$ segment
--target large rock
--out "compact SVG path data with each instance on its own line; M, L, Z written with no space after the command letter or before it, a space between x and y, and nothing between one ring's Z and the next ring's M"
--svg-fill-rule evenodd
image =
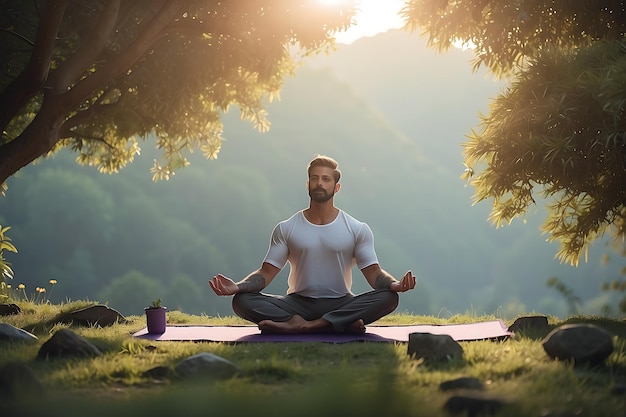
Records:
M531 316L525 316L517 318L511 326L509 326L508 330L514 333L542 334L543 337L547 333L549 329L549 325L547 316L541 315L535 315Z
M7 323L0 323L0 341L17 342L37 342L38 338L34 335L22 329L13 326Z
M416 359L421 359L446 360L463 358L463 350L459 343L454 340L450 335L438 335L427 333L410 333L408 343L407 354Z
M5 304L7 303L3 304L0 304L0 316L15 315L21 313L21 310L19 306L13 303Z
M194 377L199 377L211 379L228 379L239 373L239 368L231 362L219 356L207 352L203 352L189 357L182 360L175 366L175 370L178 375L185 378Z
M70 312L67 316L67 321L76 324L90 326L94 326L98 325L102 327L109 326L118 322L122 322L126 319L121 313L104 305L94 305L88 307Z
M38 353L38 357L46 359L51 358L80 357L84 357L91 358L101 356L102 352L95 345L68 329L61 329L54 333L52 337L42 345Z
M543 347L546 353L553 359L566 360L571 361L578 365L583 364L597 365L602 363L613 351L613 336L607 331L595 325L589 324L571 324L560 326L549 333L543 341Z

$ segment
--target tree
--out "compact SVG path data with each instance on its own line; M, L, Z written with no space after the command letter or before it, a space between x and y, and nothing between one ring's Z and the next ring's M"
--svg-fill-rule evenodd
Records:
M607 0L569 1L424 0L410 0L402 11L409 30L423 29L431 46L444 50L459 42L474 46L474 69L484 65L497 75L510 77L510 86L491 103L489 115L481 115L480 129L472 131L464 145L465 162L468 167L463 177L470 178L476 190L475 201L494 199L490 220L499 227L526 213L538 194L547 199L550 211L542 227L552 241L559 241L561 246L557 257L576 266L593 241L608 232L623 246L626 229L626 8L623 1Z
M167 179L177 169L188 164L187 155L197 148L208 158L216 158L221 146L221 115L233 104L240 109L242 117L252 121L259 130L269 127L262 101L277 96L285 76L294 72L293 48L299 47L303 55L320 52L333 45L332 33L349 27L353 10L350 2L334 6L324 5L316 0L234 1L188 0L0 0L0 153L0 183L39 157L67 148L77 153L78 163L96 166L103 172L116 172L140 153L139 141L154 134L161 156L152 169L154 179Z

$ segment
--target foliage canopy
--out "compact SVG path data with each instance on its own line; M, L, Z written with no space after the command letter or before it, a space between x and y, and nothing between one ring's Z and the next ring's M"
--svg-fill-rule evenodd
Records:
M510 86L491 103L489 115L482 115L480 128L471 132L464 146L467 169L463 177L470 178L476 190L475 201L494 199L490 220L499 226L523 214L535 203L537 188L549 199L550 211L542 229L550 235L549 240L559 240L561 248L557 255L561 260L576 265L591 242L606 232L611 232L622 248L626 230L626 43L626 6L623 1L607 0L569 1L410 0L402 11L409 29L423 28L431 46L444 50L459 41L474 46L474 69L484 65L497 75L510 77Z
M269 127L262 101L277 95L285 77L294 71L293 49L300 48L304 56L333 46L332 34L349 26L353 12L350 2L335 6L323 5L316 0L282 1L138 0L81 1L57 0L0 0L0 183L39 157L66 147L76 152L78 163L96 166L104 173L116 172L140 152L139 141L153 134L162 157L152 167L154 179L168 178L175 170L188 164L188 154L197 148L208 158L216 158L221 146L221 115L233 104L240 109L242 117L252 121L259 130Z

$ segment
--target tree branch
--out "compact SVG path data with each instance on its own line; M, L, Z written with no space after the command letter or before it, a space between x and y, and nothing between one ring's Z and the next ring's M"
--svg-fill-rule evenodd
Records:
M120 7L120 0L108 0L89 36L73 55L52 72L49 78L47 85L54 94L60 94L66 91L70 85L77 81L81 75L85 72L101 52L106 44L115 27Z
M76 132L72 129L79 126L88 121L98 117L97 116L111 114L118 106L117 102L110 104L93 104L87 109L79 112L64 122L59 134L59 138L69 138Z
M39 91L46 81L56 38L68 0L51 0L45 3L30 60L26 67L5 89L0 95L0 129L4 130L8 124L18 113L25 103Z
M144 53L152 46L163 30L170 23L172 19L179 11L183 3L183 0L170 0L163 3L163 6L137 38L126 50L84 79L80 81L64 95L64 100L68 103L78 104L92 92L101 87L114 78L126 71L143 56Z

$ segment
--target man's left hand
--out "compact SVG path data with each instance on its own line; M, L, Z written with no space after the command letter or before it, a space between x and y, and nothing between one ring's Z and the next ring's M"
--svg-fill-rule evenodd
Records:
M412 272L408 271L403 277L400 281L396 281L391 284L390 287L391 290L397 292L405 292L413 289L416 283L416 279Z

